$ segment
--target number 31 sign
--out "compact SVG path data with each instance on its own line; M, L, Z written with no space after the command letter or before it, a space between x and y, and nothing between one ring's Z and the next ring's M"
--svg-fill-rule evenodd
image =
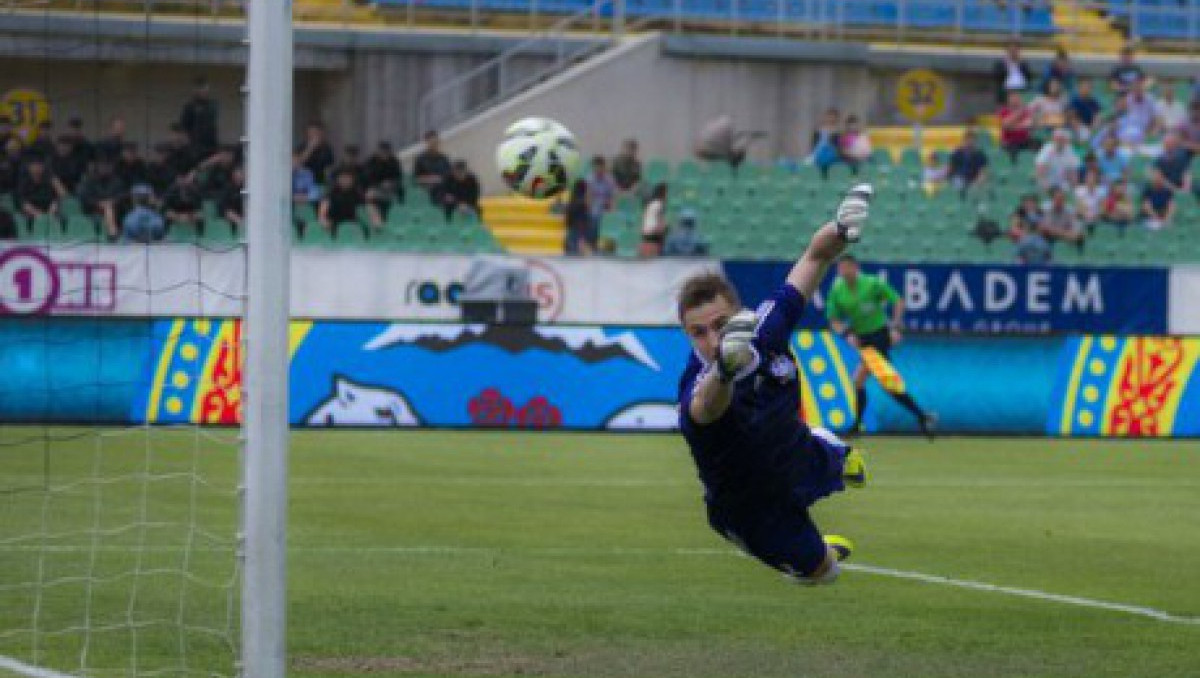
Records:
M943 114L946 108L947 84L942 77L927 69L914 69L903 74L897 82L896 105L901 115L912 122L925 123Z

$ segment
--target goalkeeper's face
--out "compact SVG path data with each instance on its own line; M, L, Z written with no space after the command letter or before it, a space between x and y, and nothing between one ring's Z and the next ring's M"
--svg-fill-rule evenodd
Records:
M738 309L725 297L718 295L710 301L687 310L683 315L683 327L693 348L705 361L710 362L715 359L722 329Z

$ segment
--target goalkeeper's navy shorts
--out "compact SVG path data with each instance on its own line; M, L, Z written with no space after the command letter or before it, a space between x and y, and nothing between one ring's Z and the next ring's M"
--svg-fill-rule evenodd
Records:
M804 454L812 455L816 461L813 465L814 473L787 498L776 501L759 503L730 510L709 506L709 521L714 530L743 550L768 566L789 574L807 576L816 570L826 558L827 549L820 531L812 520L807 507L824 497L844 489L842 474L848 447L830 433L818 429L808 441Z
M890 349L892 345L890 330L886 326L878 330L861 335L857 335L860 347L870 346L874 348L885 358L890 359Z

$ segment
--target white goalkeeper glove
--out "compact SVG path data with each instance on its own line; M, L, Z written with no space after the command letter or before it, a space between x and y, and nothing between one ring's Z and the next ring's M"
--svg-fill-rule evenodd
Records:
M837 209L835 220L838 232L847 242L857 242L861 235L861 230L869 214L869 205L873 195L873 190L870 184L862 183L854 186L846 195Z
M740 380L752 373L758 367L760 360L759 354L752 344L758 319L754 312L749 310L742 310L731 317L722 330L717 353L717 361L718 375L723 382L727 383Z

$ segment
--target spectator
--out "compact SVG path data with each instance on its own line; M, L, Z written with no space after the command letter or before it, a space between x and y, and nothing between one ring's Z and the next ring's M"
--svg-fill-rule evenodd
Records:
M1086 235L1084 228L1076 216L1075 210L1068 201L1068 193L1060 186L1055 186L1050 189L1050 196L1043 208L1043 217L1039 229L1043 236L1052 242L1059 241L1077 244L1081 249Z
M1101 105L1092 92L1092 80L1084 79L1078 82L1075 93L1071 99L1069 107L1075 114L1081 124L1091 130L1096 124L1098 115L1101 110Z
M1132 223L1136 213L1134 203L1128 188L1128 181L1122 177L1109 185L1103 207L1103 221L1117 226L1123 229Z
M722 115L705 124L700 133L696 146L696 155L703 160L715 162L724 162L736 169L745 159L750 142L763 134L758 132L735 131L732 116Z
M31 219L35 219L39 217L56 215L58 208L58 195L50 175L46 170L45 160L40 156L34 155L28 157L25 163L25 171L19 182L16 198L16 203L24 214Z
M111 163L115 163L119 158L126 142L125 136L126 132L125 120L119 116L114 116L110 121L107 135L94 145L95 160L106 160Z
M977 145L977 132L971 128L965 132L962 144L952 152L949 160L948 175L951 184L964 198L969 191L985 184L988 174L988 159L986 155Z
M1094 231L1095 226L1104 215L1104 205L1107 194L1107 189L1101 182L1100 173L1097 167L1086 171L1083 180L1075 189L1076 214L1089 234Z
M808 160L819 169L823 177L827 178L829 168L834 164L842 160L841 126L840 113L836 108L830 108L826 112L818 128L814 130L811 136L811 152Z
M86 137L83 131L83 121L79 116L73 115L68 121L68 130L62 135L71 140L72 152L80 166L86 170L95 157L95 147Z
M663 254L669 256L703 256L707 254L709 249L708 245L697 233L697 219L695 211L690 209L686 209L681 212L677 225L668 233L664 247Z
M129 242L148 243L162 240L165 234L165 222L162 216L153 206L153 192L148 184L135 184L130 191L132 206L122 221L122 241Z
M634 193L640 190L642 177L642 164L638 156L639 149L637 140L631 138L624 141L621 152L614 157L612 172L614 180L619 191L626 193Z
M1030 194L1024 194L1010 218L1009 237L1016 242L1023 231L1036 231L1041 225L1043 218L1043 214L1038 204L1036 195Z
M1050 141L1042 147L1035 160L1035 173L1039 187L1046 191L1055 186L1070 191L1077 180L1080 162L1078 156L1070 145L1069 132L1059 129L1054 132Z
M1190 170L1191 156L1181 145L1180 138L1177 133L1168 133L1163 138L1161 155L1154 162L1152 171L1161 175L1167 188L1174 192L1188 192L1192 190L1192 179Z
M218 126L219 110L217 102L211 97L210 86L207 78L201 76L196 78L192 98L183 107L179 122L180 126L188 138L190 144L202 158L206 158L217 150L219 142Z
M1189 115L1186 123L1179 128L1181 145L1186 149L1193 158L1200 152L1200 99L1191 101L1189 108Z
M870 158L872 151L869 135L861 128L858 117L850 114L846 119L845 128L839 139L839 152L842 160L850 166L856 175L861 164Z
M1059 82L1062 89L1069 93L1074 92L1076 85L1076 73L1069 54L1065 48L1058 46L1055 56L1049 63L1040 88L1042 92L1048 92L1050 83L1054 81Z
M365 172L370 200L387 202L389 206L392 201L403 203L405 198L403 180L403 171L390 142L380 141L375 151L365 163Z
M437 131L430 130L424 134L425 148L416 158L414 162L413 171L416 183L427 190L432 200L436 203L440 203L444 183L452 171L450 160L440 149L440 138Z
M644 210L641 234L641 243L639 247L639 257L656 257L662 254L668 228L666 217L668 187L665 183L658 183L653 188L648 202Z
M46 164L55 154L55 150L53 124L51 120L45 120L39 124L36 138L28 145L27 150L28 154L39 156Z
M1015 243L1015 257L1018 263L1029 265L1044 265L1050 263L1052 256L1052 251L1049 243L1037 229L1022 222L1015 225L1012 233L1012 237Z
M152 159L146 166L146 178L154 196L162 196L168 191L175 181L177 174L170 161L172 148L169 144L159 143L154 146Z
M171 224L178 224L196 227L202 226L202 207L203 197L197 184L194 173L186 173L178 176L174 184L163 197L163 208L166 216Z
M309 123L306 128L304 141L297 145L296 151L300 159L300 164L306 167L311 173L314 180L317 184L323 184L328 178L328 173L335 161L333 151L326 137L326 130L322 123L314 121Z
M12 213L5 209L0 209L0 241L7 240L16 240L19 236L18 227L15 219ZM4 135L0 132L0 138Z
M1144 80L1136 80L1130 90L1121 101L1123 110L1116 123L1120 141L1124 144L1130 146L1139 146L1149 137L1153 136L1156 132L1158 127L1157 108L1154 100L1146 91L1146 84Z
M126 195L126 186L116 174L113 161L108 159L104 154L100 154L80 183L78 190L78 197L85 213L98 217L101 221L109 238L115 240L120 234L117 216L118 204Z
M939 192L949 176L949 166L945 161L943 153L939 151L929 151L922 169L922 186L927 195L931 196Z
M341 224L350 223L361 225L358 218L360 208L365 209L371 228L382 228L382 220L375 206L366 201L363 189L356 184L354 173L346 169L335 174L333 186L328 195L319 205L318 218L323 227L335 235Z
M1158 122L1158 128L1168 133L1178 131L1188 123L1188 108L1176 96L1175 88L1166 82L1162 88L1162 92L1156 101L1156 114Z
M1131 90L1135 83L1145 81L1144 73L1140 66L1135 63L1133 46L1125 45L1121 50L1118 64L1111 71L1109 77L1110 87L1117 96L1123 95Z
M1002 105L1011 101L1010 94L1014 92L1019 94L1030 88L1032 83L1032 73L1027 63L1022 59L1019 42L1011 41L1007 46L1004 56L993 64L993 79L996 89L997 104Z
M607 170L607 164L603 156L595 156L592 161L592 171L588 179L588 187L587 192L593 220L593 227L598 233L604 214L612 210L617 189L615 182Z
M1067 101L1063 93L1063 86L1058 80L1050 80L1047 84L1045 92L1041 93L1028 105L1033 117L1033 126L1036 131L1044 131L1048 132L1062 126L1065 121L1065 114L1067 107Z
M219 203L220 212L224 219L231 223L237 232L244 232L244 201L245 173L243 168L239 166L234 168L231 174L231 182Z
M343 149L342 158L335 166L332 172L334 176L343 171L350 171L354 176L356 185L361 189L366 189L369 187L366 173L366 169L360 155L360 148L355 144L347 144Z
M14 135L10 135L5 142L4 151L0 158L0 194L12 194L16 192L21 175L23 154L23 145L20 139Z
M1103 176L1096 153L1088 151L1084 157L1083 162L1078 172L1077 180L1077 184L1082 184L1086 178L1086 175L1090 172L1096 172L1101 180L1099 184L1104 185Z
M1161 173L1152 171L1149 182L1144 188L1140 200L1143 225L1148 229L1156 231L1171 225L1176 206L1174 200L1174 195Z
M1033 113L1024 103L1020 91L1013 91L1008 93L1008 102L999 110L999 119L1001 127L1001 146L1009 153L1011 161L1015 163L1018 155L1021 151L1038 149L1038 144L1032 135L1033 123Z
M147 183L149 178L148 168L144 160L140 157L137 144L133 142L128 142L123 146L121 154L115 164L114 170L116 174L127 187Z
M202 159L192 146L186 134L178 123L173 123L170 128L170 136L167 144L169 148L168 162L174 175L178 176L192 172L200 163Z
M322 191L312 172L303 162L303 157L302 153L295 153L293 157L292 190L294 204L299 205L303 204L316 205L322 197Z
M1097 154L1097 163L1101 172L1101 176L1105 183L1110 184L1127 176L1131 155L1128 150L1120 146L1115 134L1108 134L1103 137L1100 150Z
M205 200L220 201L226 194L233 183L232 176L235 164L235 154L232 148L224 147L211 154L205 161L200 164L197 171L198 185L200 192Z
M595 252L598 235L590 210L588 196L588 182L583 179L577 179L572 185L564 216L565 227L564 253L568 255L577 255L590 256Z
M86 170L86 166L74 152L74 145L68 135L62 135L56 140L54 153L49 162L49 169L51 174L55 179L61 197L74 193Z
M469 168L466 162L461 159L453 163L451 175L447 178L444 185L443 202L446 218L449 222L455 213L461 213L477 219L481 217L480 194L480 185L476 176Z

